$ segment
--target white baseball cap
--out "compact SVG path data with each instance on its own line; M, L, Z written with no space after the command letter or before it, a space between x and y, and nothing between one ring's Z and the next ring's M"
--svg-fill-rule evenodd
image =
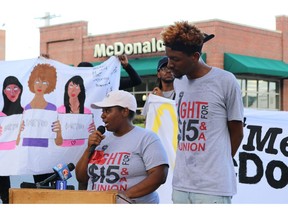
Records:
M120 106L124 108L128 108L130 110L134 112L136 112L137 106L136 98L130 93L126 91L122 90L115 90L117 91L112 91L108 93L104 99L102 101L93 103L91 104L91 108L96 109L106 108L107 107Z

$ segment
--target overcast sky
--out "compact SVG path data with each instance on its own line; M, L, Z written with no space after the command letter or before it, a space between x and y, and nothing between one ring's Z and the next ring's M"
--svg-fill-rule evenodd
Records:
M41 18L48 12L55 17L50 20L50 25L52 25L83 20L88 22L88 32L92 35L126 31L164 26L171 24L176 21L185 20L192 22L204 21L214 19L218 19L244 25L271 30L275 30L275 16L284 15L288 16L288 0L243 0L239 1L231 0L205 0L201 1L191 0L178 0L174 1L170 0L98 0L51 0L47 1L39 0L1 0L0 9L0 29L6 29L6 60L17 60L37 57L39 54L39 27L45 26L45 21Z

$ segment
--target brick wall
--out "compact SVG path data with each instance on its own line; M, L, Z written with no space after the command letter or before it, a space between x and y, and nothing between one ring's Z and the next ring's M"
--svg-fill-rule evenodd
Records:
M231 23L218 20L202 23L195 23L202 31L215 34L215 38L208 42L204 46L203 51L207 53L207 63L211 65L223 68L224 60L224 54L225 52L244 55L257 57L274 59L278 60L282 60L282 54L281 52L282 48L281 37L282 37L280 32L263 30L241 25L238 25Z
M282 43L281 55L282 53L282 60L287 63L288 63L288 22L288 17L286 16L280 16L276 17L276 30L282 33L281 43ZM282 93L282 109L286 111L288 111L288 97L287 99L288 91L288 80L286 79L283 80Z
M207 63L212 66L223 68L225 52L250 56L280 60L288 63L288 29L288 16L280 16L276 18L276 30L274 31L256 28L220 20L213 20L195 23L202 31L209 34L213 33L216 37L204 45L203 50L207 55ZM49 54L50 58L54 59L63 63L76 65L82 61L86 61L93 62L106 60L108 58L94 58L94 48L96 44L101 44L112 45L116 42L131 43L149 41L153 38L161 39L160 33L165 26L157 28L146 29L101 35L88 36L88 23L84 21L70 23L40 28L40 49L41 53ZM288 99L285 98L288 93L288 81L283 80L282 93L282 110L288 110ZM158 53L140 54L130 56L131 59L138 58L164 55L164 52L156 52Z
M0 60L5 60L5 50L6 44L5 46L6 40L6 34L5 30L1 30L0 28Z
M88 31L87 26L87 21L82 21L78 22L58 25L45 27L40 28L40 53L49 54L49 57L56 60L66 64L77 64L84 59L82 51L83 41L86 36Z
M97 59L93 56L95 44L103 43L110 45L116 42L129 43L148 41L152 38L160 39L160 34L163 27L118 33L102 35L88 36L87 33L88 23L83 21L78 22L40 28L40 49L41 53L49 53L51 58L70 64L75 64L80 61L101 61L104 59ZM205 22L197 22L195 23L203 32L215 34L215 38L208 42L204 45L203 52L207 52L207 59L208 63L223 68L223 55L225 52L272 59L288 61L288 53L283 56L283 49L282 42L284 35L279 31L272 31L241 25L219 20L213 20ZM131 58L145 57L163 55L163 53L153 53L149 54L131 56ZM277 20L277 26L283 25L280 21L284 19L280 16ZM284 20L288 18L286 16Z

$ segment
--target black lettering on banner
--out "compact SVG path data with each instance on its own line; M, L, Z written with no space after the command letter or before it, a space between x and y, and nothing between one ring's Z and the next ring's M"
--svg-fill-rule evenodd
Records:
M257 184L262 178L264 174L264 169L266 169L265 171L265 175L268 183L272 188L276 189L280 189L286 187L288 183L288 167L284 162L275 160L270 161L265 168L262 161L258 155L250 153L243 152L239 152L239 170L238 174L239 178L239 183L250 184ZM256 167L256 171L254 176L247 176L247 167L248 161L250 161L254 163ZM281 172L280 175L280 179L277 180L275 177L275 168L279 168Z
M265 152L271 154L275 154L275 156L278 152L278 150L274 148L275 141L277 137L277 135L282 133L283 130L280 128L269 128L264 137L262 141L261 139L262 131L262 126L248 125L247 128L248 129L250 130L247 142L247 144L243 144L242 149L248 151L254 151L255 149L253 143L256 143L257 150L259 151L263 151L265 144L269 139L268 146L265 150ZM252 141L256 140L255 141L255 142Z
M240 183L249 184L254 184L258 183L261 179L263 175L264 171L263 170L263 165L262 161L256 154L252 154L243 152L240 152L239 155L239 173L238 171L239 181ZM256 167L256 172L254 176L247 177L247 161L249 160L253 161Z
M288 167L281 161L275 161L275 160L268 163L265 174L266 174L267 181L270 186L276 189L280 189L285 187L288 183ZM278 167L281 171L281 178L278 180L277 181L274 177L274 169Z
M246 116L244 119L244 126L248 131L249 133L247 137L246 144L242 144L242 149L250 152L254 151L256 153L238 152L239 159L239 163L238 172L239 183L250 184L256 184L262 180L265 171L265 176L268 184L275 189L280 189L286 187L288 184L288 164L284 160L273 160L270 158L268 162L267 159L263 160L260 156L257 155L257 151L260 152L264 152L271 155L277 155L281 153L286 157L288 157L288 137L286 136L278 141L279 137L283 133L283 129L278 127L271 127L266 130L266 132L262 131L263 127L258 125L248 125ZM236 161L234 159L234 167L238 166ZM263 161L265 161L265 165L263 165ZM247 171L249 168L249 172Z
M288 157L288 137L285 137L280 143L280 149L283 155L287 157Z

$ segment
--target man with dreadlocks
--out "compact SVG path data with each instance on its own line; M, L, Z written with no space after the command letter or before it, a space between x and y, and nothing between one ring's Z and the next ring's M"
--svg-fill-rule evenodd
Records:
M185 21L181 21L169 26L163 30L161 34L169 61L167 66L175 76L174 85L178 115L178 124L179 128L178 143L175 166L173 176L173 192L172 197L173 203L231 203L231 198L237 192L235 171L233 164L233 158L237 151L241 143L243 136L243 106L240 87L234 75L227 71L214 67L208 65L200 59L203 43L215 35L207 35L203 33L195 26Z

